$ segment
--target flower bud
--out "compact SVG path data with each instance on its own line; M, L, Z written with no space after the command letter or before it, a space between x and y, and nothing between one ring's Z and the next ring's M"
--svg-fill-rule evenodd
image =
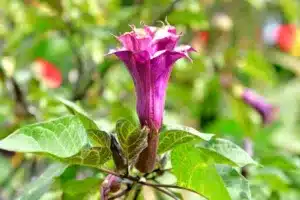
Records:
M100 190L101 196L101 200L108 200L109 193L114 193L120 190L121 186L121 178L118 177L111 174L109 174L102 183L101 186Z
M256 93L252 90L247 88L241 88L240 86L239 91L239 95L246 104L247 104L257 111L260 115L262 119L264 125L270 124L271 123L275 120L277 119L278 115L279 108L267 102L265 98Z

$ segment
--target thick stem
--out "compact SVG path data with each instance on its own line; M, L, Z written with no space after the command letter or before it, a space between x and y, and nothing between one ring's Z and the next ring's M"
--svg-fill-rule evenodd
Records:
M140 172L144 173L148 173L153 171L155 166L156 161L157 149L158 145L159 135L158 131L151 131L148 135L148 145L140 154L137 162L135 166Z

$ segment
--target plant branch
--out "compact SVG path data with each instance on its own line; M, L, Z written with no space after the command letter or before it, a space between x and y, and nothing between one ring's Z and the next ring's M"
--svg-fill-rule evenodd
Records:
M171 188L183 190L189 191L197 194L201 196L203 196L194 190L187 188L179 186L174 185L160 184L153 184L148 182L144 182L144 185L150 186L154 186L166 188Z
M68 29L68 33L67 35L64 31L63 33L66 37L67 41L68 39L69 46L75 57L76 61L78 65L77 68L78 66L78 72L80 77L80 72L81 74L84 70L84 62L81 58L81 54L80 53L73 43L73 42L70 37L74 34L75 31L74 30L73 25L69 22L65 22L65 24Z
M134 195L133 200L137 200L141 191L141 187L139 184L139 187L138 185Z
M165 11L160 14L153 22L152 25L154 25L159 21L161 21L165 19L174 9L177 3L181 1L179 0L174 0L165 10Z
M15 113L16 117L27 118L33 117L38 120L38 116L34 113L30 112L29 106L27 102L24 94L20 86L15 79L16 78L10 77L6 80L11 84L12 88L12 92L14 97L15 104Z
M84 74L84 60L82 59L80 51L77 48L74 44L71 38L75 31L72 24L69 22L65 22L66 28L67 26L67 31L62 31L63 36L64 35L68 42L70 49L72 52L74 57L77 64L77 70L78 76L75 85L73 93L74 93L72 100L78 100L82 99L85 95L85 91L83 95L79 93L81 91L80 88L81 81Z
M160 188L171 188L183 190L189 191L197 194L201 196L203 196L194 190L187 188L179 186L174 185L160 184L153 184L145 181L141 181L139 177L135 177L128 175L121 175L115 172L108 170L100 168L99 169L99 170L105 173L110 174L117 176L121 178L130 180L138 184L152 187L166 194L170 196L170 192L167 191ZM171 196L172 197L174 198L174 196L172 193ZM179 199L176 197L175 195L175 199Z
M153 184L151 185L146 185L152 187L157 190L163 193L172 198L176 200L179 200L179 198L172 193L157 186Z

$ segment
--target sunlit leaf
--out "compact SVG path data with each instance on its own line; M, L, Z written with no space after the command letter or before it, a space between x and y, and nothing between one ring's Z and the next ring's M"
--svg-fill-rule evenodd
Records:
M246 152L241 148L239 146L228 140L217 138L219 139L214 139L208 142L206 146L209 149L216 152L221 155L225 157L235 163L240 167L241 167L252 164L256 164L256 162L249 156L247 152Z
M64 104L71 113L79 117L79 118L83 124L88 134L89 139L93 146L98 147L109 147L110 145L110 138L109 134L104 131L99 130L98 126L97 125L88 115L83 109L74 103L62 98L58 97L57 100Z
M49 121L25 126L17 130L13 133L7 137L0 141L0 148L5 150L23 152L29 152L48 153L58 157L62 157L63 158L72 156L79 152L87 143L87 135L85 130L78 117L76 116L66 116L53 120Z
M191 145L181 145L172 150L171 156L173 171L177 178L178 185L192 189L196 191L200 194L211 200L231 200L228 192L222 179L219 175L212 161L207 157L202 157L201 151Z
M217 165L217 169L224 182L231 197L231 200L251 200L251 193L247 179L246 179L239 173L233 168L229 166L221 165Z
M206 157L206 156L210 158L214 163L221 164L225 164L233 166L237 166L237 164L233 161L227 157L226 157L219 153L213 150L206 148L197 146L199 147L196 148L200 150L202 155Z
M169 125L171 126L166 126L166 130L162 131L160 134L159 144L158 153L163 153L170 150L176 146L182 144L187 143L193 141L209 141L213 136L213 134L205 134L198 131L192 128L183 126L173 126Z

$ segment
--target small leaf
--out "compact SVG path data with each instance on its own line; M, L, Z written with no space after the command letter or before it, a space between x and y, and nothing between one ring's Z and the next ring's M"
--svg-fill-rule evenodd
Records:
M116 126L116 132L118 133L122 133L124 137L126 137L136 130L137 128L134 124L127 120L123 119L119 120L118 119Z
M81 121L83 124L88 134L90 141L94 147L108 147L109 149L110 143L110 138L109 134L104 131L101 131L97 125L88 115L83 109L74 103L62 98L58 97L56 99L60 102L64 104L71 114L78 116Z
M45 122L38 123L22 127L7 137L0 141L0 149L11 151L26 152L31 152L48 153L58 157L62 157L63 158L72 156L79 152L87 143L87 139L86 132L82 124L77 116L68 116Z
M97 168L104 164L106 162L110 159L111 159L111 152L108 148L98 147L93 147L91 148L86 148L82 149L79 153L71 157L67 158L58 158L61 162L65 162L71 164L79 165L83 166L87 166Z
M104 131L98 130L91 130L91 129L87 131L90 142L91 140L91 145L94 147L105 147L109 148L110 146L110 137L108 133Z
M213 163L208 157L203 157L202 152L196 148L191 145L185 144L177 147L172 151L171 155L171 159L174 173L177 177L178 185L192 189L210 200L231 200L231 199L223 181L219 175Z
M136 127L130 122L127 120L119 120L116 125L116 131L118 139L120 143L120 145L127 160L129 165L130 165L135 162L135 161L142 150L144 150L147 146L147 142L148 130L143 128L144 129L140 129Z
M158 153L160 154L170 150L176 146L177 145L184 144L193 141L200 140L205 141L209 141L213 136L213 134L206 134L199 132L196 130L192 128L183 126L167 126L167 129L163 131L160 133L159 144Z
M231 200L251 200L251 193L248 181L239 173L233 168L229 166L221 165L217 165L217 169L224 182L231 197Z
M250 164L257 164L244 150L237 145L228 140L222 139L214 139L210 141L209 141L206 146L209 149L216 152L221 155L227 158L238 165L239 167L243 167Z
M49 188L51 184L54 180L54 178L61 175L67 167L69 165L60 163L56 163L51 165L50 165L44 172L41 176L25 187L24 192L18 199L21 200L38 200Z

